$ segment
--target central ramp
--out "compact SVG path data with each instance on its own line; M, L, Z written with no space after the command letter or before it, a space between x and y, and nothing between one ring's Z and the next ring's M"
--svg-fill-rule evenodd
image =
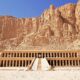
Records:
M31 69L34 70L38 71L36 70L40 71L39 70L41 71L42 70L50 70L51 67L48 63L46 59L47 58L36 58L33 64Z

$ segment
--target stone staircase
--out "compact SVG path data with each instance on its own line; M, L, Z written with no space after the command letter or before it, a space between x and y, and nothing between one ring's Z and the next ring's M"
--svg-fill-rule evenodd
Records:
M41 58L39 58L38 61L37 70L41 70Z
M38 69L38 71L45 70L50 70L51 66L50 66L45 58L36 58L32 66L31 70L37 71Z

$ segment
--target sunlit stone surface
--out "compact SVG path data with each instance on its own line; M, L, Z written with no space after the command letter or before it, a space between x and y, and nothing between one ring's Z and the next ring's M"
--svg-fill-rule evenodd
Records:
M43 70L49 70L51 68L49 64L46 59L47 58L37 58L32 66L32 70L37 70L35 71L40 70L42 71Z
M80 70L67 70L63 71L65 70L50 71L35 71L37 72L33 71L27 71L29 72L25 71L1 71L0 69L0 80L80 80Z

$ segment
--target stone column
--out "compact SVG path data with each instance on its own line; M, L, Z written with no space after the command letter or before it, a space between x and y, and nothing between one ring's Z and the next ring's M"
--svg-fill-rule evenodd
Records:
M25 56L23 55L25 54L21 53L22 54L22 58Z
M77 66L77 63L75 59L75 66Z
M26 59L25 61L25 68L26 66Z
M51 59L52 56L52 53L49 54Z
M68 66L70 66L70 61L68 59Z
M65 53L63 53L63 57L65 57Z
M74 52L74 56L75 58L75 54Z
M34 53L35 55L35 57L37 57L36 53Z
M14 67L14 61L12 59L12 67Z
M30 59L29 61L29 66L30 64Z
M29 64L29 59L28 61L28 66Z
M46 58L46 53L44 53L44 57Z
M67 53L68 55L68 59L69 57L69 53Z
M22 68L23 66L23 59L22 61Z
M62 59L62 66L64 66L64 61Z
M61 60L59 60L59 66L61 66Z
M72 61L72 67L73 65L73 59Z
M6 60L6 68L7 66L8 60L7 62Z
M42 59L43 57L43 51L42 53Z
M79 59L78 61L78 67L79 65Z
M56 57L58 57L58 53L56 53Z
M28 53L28 57L32 56L30 54L32 53Z
M74 60L75 65L76 67L76 60Z
M20 60L18 60L18 67L20 67Z
M19 53L19 58L20 56L20 51Z

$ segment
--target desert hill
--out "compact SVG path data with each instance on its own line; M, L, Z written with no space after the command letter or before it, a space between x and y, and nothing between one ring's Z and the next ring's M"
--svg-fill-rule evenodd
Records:
M10 16L0 16L0 50L31 50L35 49L39 50L43 49L52 50L58 50L75 49L80 49L80 46L76 46L79 44L80 44L80 3L76 3L78 4L67 4L58 8L55 8L52 4L49 9L44 10L44 12L40 15L42 16L31 18L18 18ZM75 46L77 47L74 47Z

